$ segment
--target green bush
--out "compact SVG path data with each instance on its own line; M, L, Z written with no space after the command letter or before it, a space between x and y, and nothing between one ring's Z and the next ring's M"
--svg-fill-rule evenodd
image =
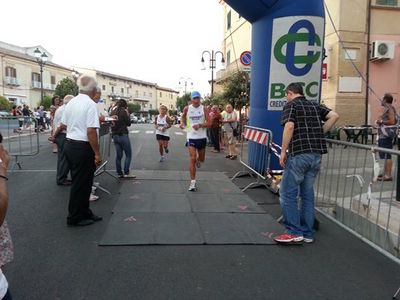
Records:
M47 96L44 96L40 103L40 106L43 106L45 110L49 110L49 109L52 104L52 98L53 97L45 95Z
M140 104L134 103L128 103L128 110L130 114L135 113L136 113L140 112L141 108Z
M0 96L0 111L10 111L12 107L11 103L10 102L6 97Z

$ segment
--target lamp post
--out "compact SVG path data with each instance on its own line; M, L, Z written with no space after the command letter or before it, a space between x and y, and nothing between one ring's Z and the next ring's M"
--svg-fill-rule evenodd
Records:
M193 89L193 81L190 77L188 78L181 77L179 81L179 86L181 86L181 84L184 84L184 92L186 95L187 91L187 86L189 82L191 86L191 89Z
M219 54L221 54L221 64L225 64L225 61L223 53L220 51L216 51L212 50L211 52L206 50L207 51L203 51L202 55L201 62L203 65L203 70L205 70L205 64L204 55L207 54L209 55L209 67L211 70L211 97L213 96L214 90L214 70L216 67L216 56Z
M41 93L41 101L43 102L44 95L43 82L43 68L46 63L48 59L48 57L46 53L44 51L43 53L38 49L40 48L36 48L34 51L34 55L40 67L40 75Z

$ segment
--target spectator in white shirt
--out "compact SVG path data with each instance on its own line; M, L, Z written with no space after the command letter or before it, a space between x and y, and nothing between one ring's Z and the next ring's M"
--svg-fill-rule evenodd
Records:
M72 99L65 108L62 118L61 127L67 129L65 149L65 153L69 166L71 170L72 182L69 203L69 212L66 223L70 226L83 226L90 225L97 221L101 221L102 217L94 215L89 206L89 198L91 194L95 168L101 164L102 160L99 147L98 130L100 126L98 112L96 104L92 99L95 97L97 90L97 82L92 76L82 75L78 80L80 91L79 95Z
M71 185L71 181L67 179L70 169L66 158L64 149L66 138L66 130L60 126L61 124L62 117L64 113L65 108L67 104L74 96L70 95L64 96L63 103L55 112L53 120L53 129L54 127L53 135L49 139L57 144L58 148L57 173L56 177L56 181L58 185L67 186Z

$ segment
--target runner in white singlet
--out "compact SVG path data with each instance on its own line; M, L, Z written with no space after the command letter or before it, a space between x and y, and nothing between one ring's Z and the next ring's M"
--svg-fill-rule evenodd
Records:
M187 143L189 151L190 161L190 172L191 182L189 187L189 191L194 191L197 189L196 184L196 168L200 168L201 163L205 161L205 154L207 139L206 129L209 125L209 117L208 113L201 103L201 96L199 92L194 91L191 95L191 104L185 108L181 117L180 129L186 129L187 133Z
M167 114L168 110L166 106L165 105L161 105L159 109L160 113L155 119L156 137L157 140L159 145L160 161L161 162L165 161L164 150L167 155L169 153L168 144L170 139L169 128L171 128L172 122L170 118Z

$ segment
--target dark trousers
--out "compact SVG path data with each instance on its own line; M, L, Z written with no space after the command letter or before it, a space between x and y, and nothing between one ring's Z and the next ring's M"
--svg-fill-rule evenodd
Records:
M95 169L96 169L95 162L94 153L89 143L73 142L67 140L64 147L67 160L71 171L72 183L70 192L69 207L68 206L69 212L67 219L68 224L73 224L85 219L90 218L93 214L89 207L89 198L91 193Z
M66 179L67 181L68 174L70 170L65 154L65 147L66 135L65 133L61 133L56 137L55 142L58 147L57 171L56 180L57 184L62 184Z
M220 151L220 128L210 128L210 132L211 142L213 145L215 150Z

